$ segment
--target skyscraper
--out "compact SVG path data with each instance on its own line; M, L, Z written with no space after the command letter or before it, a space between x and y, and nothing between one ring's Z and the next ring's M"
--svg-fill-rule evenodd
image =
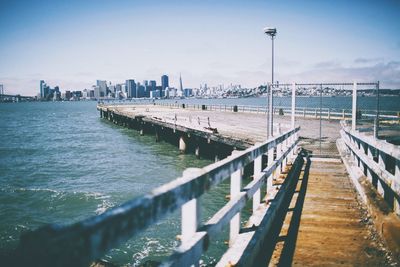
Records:
M45 87L46 85L44 80L40 80L40 94L41 98L45 98Z
M165 90L165 88L169 87L169 80L167 75L163 75L161 78L162 90Z
M155 91L156 89L156 81L154 80L150 80L149 83L150 89L151 91Z
M128 79L130 80L126 80L127 96L129 98L137 98L137 93L136 84L134 79Z
M180 91L183 92L183 88L181 75L180 73Z
M137 92L137 98L140 98L145 97L145 87L138 82L136 86Z
M105 97L107 93L107 84L105 80L97 80L96 84L99 88L99 97Z

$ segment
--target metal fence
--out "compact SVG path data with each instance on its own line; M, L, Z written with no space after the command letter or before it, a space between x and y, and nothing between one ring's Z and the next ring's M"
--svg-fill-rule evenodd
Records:
M361 83L306 83L276 84L272 86L273 97L272 100L273 109L271 109L275 117L283 116L289 112L290 103L291 99L290 96L293 89L295 90L296 124L302 126L314 127L316 134L309 136L304 136L303 144L315 154L322 155L336 153L336 148L334 144L335 139L339 138L340 125L338 123L339 120L344 120L352 123L355 130L366 132L378 138L389 139L394 140L399 135L400 109L399 96L392 97L393 91L389 90L384 90L380 93L379 82ZM313 122L306 119L314 119ZM316 125L315 120L319 120Z

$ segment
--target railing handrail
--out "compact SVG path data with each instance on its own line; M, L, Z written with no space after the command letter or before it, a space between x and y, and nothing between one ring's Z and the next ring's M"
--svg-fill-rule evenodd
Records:
M71 225L49 225L27 233L21 236L21 240L16 253L19 260L35 258L39 265L46 266L57 265L57 263L72 263L76 266L84 266L101 256L110 249L129 239L152 224L175 211L187 202L197 198L226 179L249 163L260 157L292 137L294 141L290 148L292 150L298 141L296 133L300 130L300 126L265 142L236 153L220 161L207 166L201 169L196 173L188 173L172 181L153 190L149 193L108 210L102 214L84 220ZM281 157L288 155L289 147ZM277 161L283 160L277 157Z
M216 107L214 108L226 107L226 109L232 111L234 106L238 106L238 111L245 110L253 109L257 110L266 110L266 106L256 105L250 105L218 104L202 104L174 103L164 102L166 103L158 102L147 102L144 100L142 101L133 101L135 105L149 105L156 104L154 105L181 107L182 104L190 108L192 106L200 106L204 105L207 107ZM323 114L330 112L331 115L335 114L346 115L351 115L351 107L346 108L326 107L321 108ZM387 118L399 118L398 115L400 111L392 110L380 110L380 117ZM314 107L296 106L296 113L306 111L315 113L316 109L318 114L321 107ZM359 109L359 111L364 113L363 116L369 116L371 117L376 116L376 110L372 109L363 109ZM128 101L118 102L108 102L107 105L127 105L132 104L132 101ZM280 108L287 110L291 110L291 106L279 105L275 105L274 108L276 110ZM371 112L370 114L365 112Z
M385 200L389 201L389 205L392 206L395 213L400 216L400 163L400 147L389 143L383 140L378 140L371 136L367 136L351 129L343 122L341 122L342 126L340 133L342 139L354 158L360 171L369 178L371 184L376 187L378 192ZM392 161L388 159L392 157ZM390 161L392 165L388 165ZM370 173L374 173L375 177ZM385 197L387 193L389 197Z
M384 140L380 140L375 138L372 136L368 136L357 131L352 130L351 127L347 126L345 122L341 121L342 126L342 130L348 134L358 139L372 147L384 153L393 157L398 160L400 160L400 151L399 147Z

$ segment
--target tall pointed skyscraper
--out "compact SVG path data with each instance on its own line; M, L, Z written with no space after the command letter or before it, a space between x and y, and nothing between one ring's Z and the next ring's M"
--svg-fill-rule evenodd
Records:
M181 72L180 74L180 90L183 94L183 87L182 83Z

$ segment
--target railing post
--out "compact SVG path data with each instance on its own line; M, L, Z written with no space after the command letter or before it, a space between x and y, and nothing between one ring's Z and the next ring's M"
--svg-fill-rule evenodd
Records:
M261 155L254 160L254 170L253 179L255 180L259 178L262 173L262 155ZM260 189L259 189L254 193L253 198L253 215L259 206L261 197L260 194Z
M374 133L374 137L377 138L379 137L379 116L380 108L379 103L380 99L379 90L379 80L376 84L376 89L377 97L376 95L377 100L376 107L376 115L374 125L374 129L375 129Z
M396 159L395 167L395 171L394 175L395 181L400 181L400 160ZM397 216L400 216L400 200L397 200L395 197L394 202L394 206L393 208L396 215L397 213Z
M274 154L274 147L270 147L268 151L268 155L267 162L268 160L267 166L271 166L273 164L274 160L273 158ZM267 179L267 186L266 184L267 195L272 190L273 182L273 174L271 174Z
M280 157L281 157L282 153L283 142L282 144L282 142L277 145L276 156L277 161ZM282 170L282 166L283 164L281 163L276 170L276 178L279 178L280 173L281 175Z
M298 132L295 132L294 135L294 142L293 140L294 143L298 141ZM293 155L296 155L297 153L298 146L296 145L295 144L293 151Z
M380 150L378 150L378 164L381 169L384 170L386 169L385 164L386 155ZM380 196L384 197L384 188L382 186L382 182L379 178L378 180L377 187L377 191L382 195Z
M357 84L355 81L353 84L353 88L352 105L352 130L355 131L356 129L356 123L357 101Z
M373 156L371 146L366 143L365 144L367 147L367 156L372 162L373 160ZM373 175L372 171L369 167L367 163L367 176L369 180L369 181L372 185Z
M235 198L240 193L242 176L241 169L238 169L238 170L231 174L230 181L230 198L231 200ZM230 224L230 228L229 243L230 247L235 241L235 240L239 234L240 228L240 212L239 212L231 219ZM238 152L234 151L233 150L233 155Z
M295 98L296 87L296 83L293 83L292 86L292 95L291 112L291 127L294 128L295 126L295 107L296 103Z
M197 230L198 224L200 221L200 207L199 203L197 199L193 199L182 205L181 210L181 228L182 234L181 239L182 243L188 242L193 236ZM183 171L183 176L189 176L196 175L201 173L201 169L195 168L190 168Z

